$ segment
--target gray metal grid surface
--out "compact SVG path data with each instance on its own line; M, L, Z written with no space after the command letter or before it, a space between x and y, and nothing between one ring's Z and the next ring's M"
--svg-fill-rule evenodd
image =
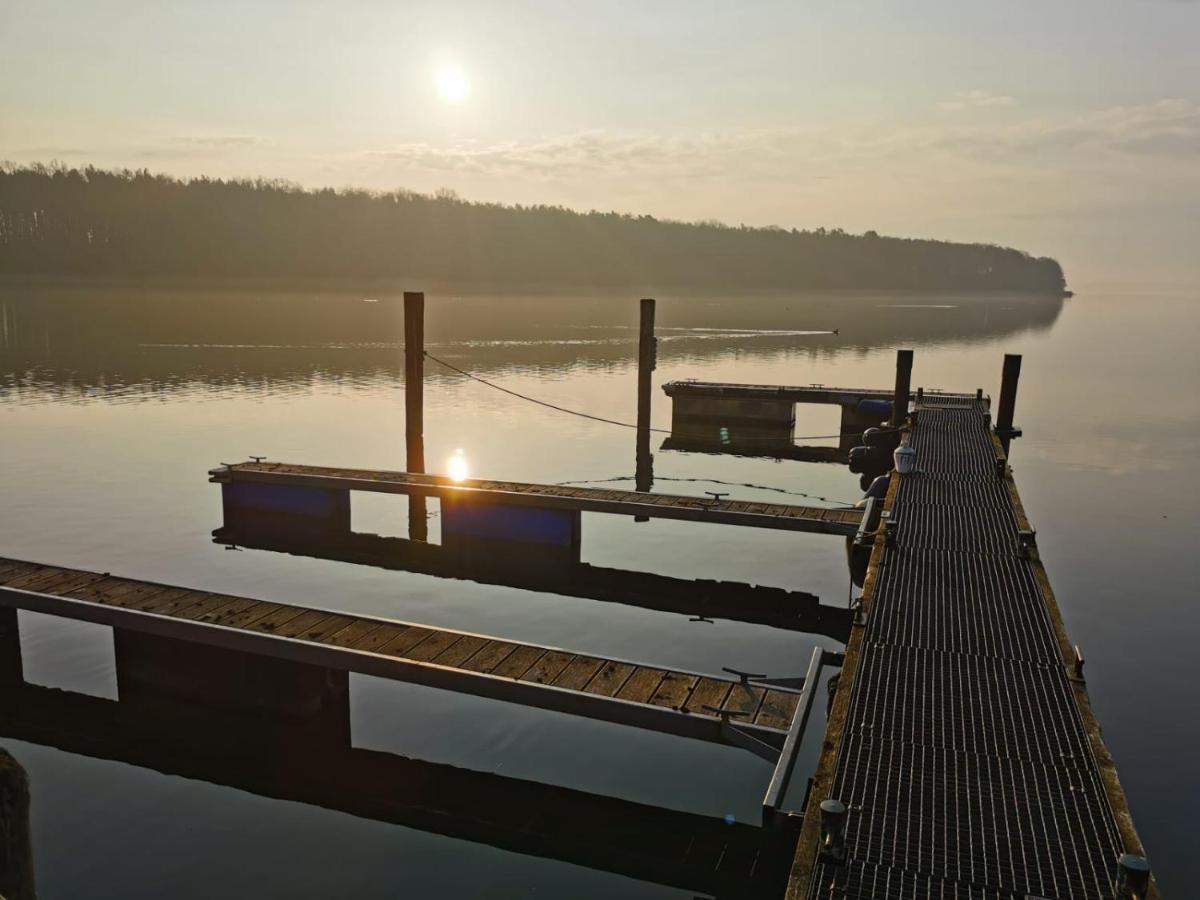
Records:
M847 803L847 865L817 864L810 890L812 898L1045 898L1059 900L1110 897L1121 842L1033 567L1021 554L1016 516L1004 483L996 474L995 454L984 404L971 409L921 407L910 443L917 449L917 474L902 478L892 513L895 541L884 552L853 686L831 795Z

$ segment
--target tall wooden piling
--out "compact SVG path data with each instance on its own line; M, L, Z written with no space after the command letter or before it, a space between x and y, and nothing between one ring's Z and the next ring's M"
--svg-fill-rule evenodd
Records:
M891 421L889 424L893 427L900 427L906 421L910 393L913 350L897 350L895 386Z
M1004 358L1001 387L995 429L1007 457L1012 435L1017 387L1021 370L1022 356L1018 354L1006 354Z
M420 292L404 292L405 389L406 471L418 473L425 473L423 431L424 293ZM409 496L409 538L426 542L428 534L425 497Z
M6 750L0 748L0 895L9 900L36 900L29 813L30 801L28 778L23 768Z
M650 437L652 374L656 367L656 340L654 335L655 299L645 298L640 301L640 317L638 363L637 408L637 432L635 486L638 491L650 491L653 484L653 457L650 450Z

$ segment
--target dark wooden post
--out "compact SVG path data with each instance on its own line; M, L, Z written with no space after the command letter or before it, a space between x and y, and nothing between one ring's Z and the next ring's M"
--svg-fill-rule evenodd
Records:
M406 471L425 473L423 433L424 292L404 292L404 298ZM409 536L411 540L426 541L428 534L425 497L409 495Z
M17 685L23 683L23 674L17 610L9 607L0 607L0 685Z
M898 350L897 355L895 388L890 426L897 427L903 425L906 419L909 400L913 354L913 350Z
M0 748L0 895L9 900L36 900L29 814L30 800L28 778L23 768L6 750Z
M1005 455L1009 455L1009 447L1012 436L1016 394L1023 356L1016 354L1006 354L1004 358L1001 387L995 428L1001 442Z
M656 340L654 335L655 299L644 298L640 302L640 316L637 399L637 433L635 486L638 491L650 491L653 484L653 457L650 451L650 433L652 382L652 374L656 367Z

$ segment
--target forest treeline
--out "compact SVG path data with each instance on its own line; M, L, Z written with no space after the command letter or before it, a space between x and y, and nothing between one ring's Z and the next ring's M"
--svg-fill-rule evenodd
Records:
M20 274L372 280L409 279L413 283L481 284L495 287L546 286L794 289L809 288L868 288L1062 293L1066 285L1058 262L1000 246L850 234L838 229L795 230L681 222L610 212L578 212L555 206L512 206L464 201L446 190L430 196L407 191L307 190L282 181L196 178L183 180L146 171L7 165L0 168L0 274Z

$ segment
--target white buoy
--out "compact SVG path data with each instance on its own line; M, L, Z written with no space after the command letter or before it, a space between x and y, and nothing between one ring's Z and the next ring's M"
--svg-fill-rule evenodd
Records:
M910 474L913 470L915 464L916 452L911 446L903 445L896 448L894 452L894 461L897 472L902 475Z

